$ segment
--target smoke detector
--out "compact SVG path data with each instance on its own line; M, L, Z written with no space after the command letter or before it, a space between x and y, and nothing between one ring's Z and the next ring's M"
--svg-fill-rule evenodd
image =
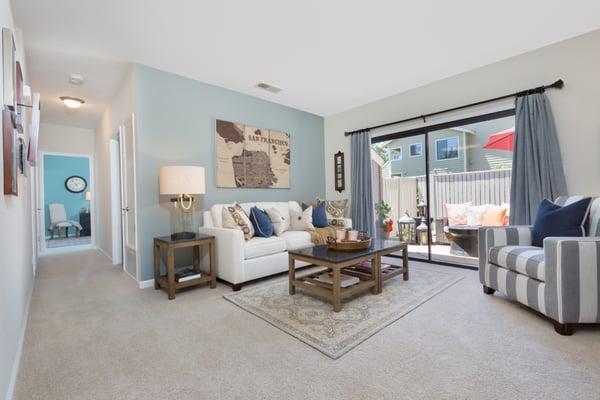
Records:
M69 83L75 85L79 86L83 84L84 80L83 76L82 76L78 74L70 74L69 77Z
M282 89L273 85L263 82L261 82L256 85L256 87L276 94L282 91Z

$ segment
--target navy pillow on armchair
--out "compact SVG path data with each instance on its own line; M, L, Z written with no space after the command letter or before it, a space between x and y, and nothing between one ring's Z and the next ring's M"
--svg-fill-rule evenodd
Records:
M584 225L588 215L591 198L587 197L562 207L544 199L539 206L532 230L532 244L539 247L543 247L543 240L547 237L581 237L585 235Z

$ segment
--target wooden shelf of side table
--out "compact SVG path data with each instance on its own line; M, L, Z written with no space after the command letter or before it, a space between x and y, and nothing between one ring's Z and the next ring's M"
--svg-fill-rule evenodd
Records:
M189 239L173 240L170 236L158 237L154 238L154 275L155 289L163 289L167 291L169 300L175 299L175 294L177 290L207 284L212 288L216 288L215 248L215 237L209 235L197 234L195 238ZM201 277L191 280L183 282L175 282L175 268L174 253L176 249L187 248L193 248L193 266L195 271L200 273L200 246L209 246L210 270L207 276L203 271ZM166 259L167 275L160 275L161 248L166 250Z

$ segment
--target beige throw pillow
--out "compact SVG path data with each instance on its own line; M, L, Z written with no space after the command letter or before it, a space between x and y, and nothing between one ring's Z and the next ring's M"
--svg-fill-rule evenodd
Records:
M270 219L273 226L273 231L276 236L280 236L283 232L287 230L288 226L288 222L286 221L286 217L282 216L279 211L274 208L270 208L265 210Z
M445 204L446 210L447 211L448 225L452 226L453 225L467 225L467 215L468 209L472 204L472 202L465 202L467 203L455 204Z
M246 214L240 205L235 203L229 206L223 207L222 212L222 226L225 228L242 230L245 240L250 240L255 234L254 228L251 222Z
M468 207L466 215L467 219L467 225L474 226L481 226L485 215L487 211L490 206L489 204L484 204L486 205L472 206Z
M312 216L313 208L308 206L304 211L300 212L294 210L290 210L290 222L292 230L315 230L314 226L312 223Z

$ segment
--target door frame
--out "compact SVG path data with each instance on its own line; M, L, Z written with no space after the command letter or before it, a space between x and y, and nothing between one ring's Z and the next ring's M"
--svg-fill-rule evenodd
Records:
M135 114L131 113L118 127L119 145L119 161L120 178L119 178L121 198L121 204L122 204L124 189L124 173L123 164L124 142L123 138L125 133L125 125L131 120L133 149L132 153L133 157L133 171L134 181L133 190L135 199L133 203L135 210L134 218L135 230L135 260L136 264L135 269L135 276L130 274L126 267L127 253L126 254L127 246L125 236L124 214L121 212L122 218L121 223L122 263L123 271L129 276L140 283L140 266L139 241L138 195L137 186L137 137L135 119ZM121 205L120 210L123 211Z
M111 258L113 265L123 265L123 259L122 215L121 204L122 189L121 182L121 157L119 128L114 137L109 140L110 179L111 223L112 232L111 233Z
M95 214L95 194L93 168L93 155L80 153L69 153L45 151L39 151L38 174L37 173L38 182L38 204L36 208L39 208L38 229L38 236L40 240L40 248L39 255L42 256L46 255L93 249L96 248L95 243L95 226L94 222ZM68 246L56 248L47 248L46 244L45 205L44 161L45 155L53 155L58 156L88 158L89 178L88 189L92 194L90 202L90 212L92 216L90 223L91 242L89 245L73 246Z
M516 108L510 108L498 111L485 113L470 117L449 120L445 122L424 126L377 136L371 138L371 144L403 138L423 135L425 140L425 160L426 166L425 170L426 192L426 204L431 205L430 190L430 171L429 148L429 133L434 131L451 128L459 126L492 120L516 115ZM431 249L432 243L432 236L431 221L428 221L428 254L427 259L423 259L414 257L410 257L411 260L462 268L477 270L477 267L468 266L463 264L436 261L432 259L432 253ZM430 219L430 215L428 210L428 219ZM401 257L390 254L393 257Z

